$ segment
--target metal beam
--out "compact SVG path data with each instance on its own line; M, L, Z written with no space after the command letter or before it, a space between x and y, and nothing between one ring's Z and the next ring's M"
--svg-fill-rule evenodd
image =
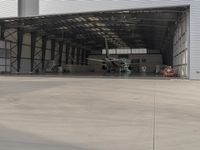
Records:
M60 67L62 64L62 60L63 46L63 41L60 41L59 44L59 61L58 62Z
M81 49L77 48L76 53L76 64L79 65L80 57L80 50Z
M79 49L79 63L81 66L82 60L82 49Z
M0 26L0 39L4 39L5 37L4 38L5 29L4 24L3 22Z
M20 28L18 28L17 31L17 71L19 74L21 67L21 58L22 50L23 36L23 30Z
M81 66L82 62L82 49L79 49L79 63Z
M55 52L56 42L53 38L53 40L51 40L51 60L54 60L55 58Z
M32 32L31 35L31 72L35 71L34 70L34 63L35 55L36 41L36 33Z
M83 43L83 45L89 49L99 50L104 48L104 38L107 37L109 44L109 48L124 47L133 47L142 44L136 40L133 36L139 32L144 38L136 37L143 41L144 41L143 45L154 48L161 48L162 38L160 38L165 32L169 28L168 23L175 23L178 15L184 13L187 8L186 7L178 8L172 8L146 9L140 10L112 11L101 13L101 12L81 14L73 14L61 15L45 16L29 18L12 18L4 20L0 18L0 23L4 23L6 28L14 28L23 27L25 31L37 32L37 34L45 36L44 33L48 38L55 39L59 39L73 41L75 47L78 47L78 44ZM73 63L77 60L73 58ZM28 1L26 0L19 0L22 1ZM145 38L145 40L142 39Z
M77 60L77 47L75 47L74 50L74 58L73 56L74 64L75 64Z
M74 64L74 60L75 52L75 47L72 46L71 49L71 64Z
M46 36L43 36L42 39L42 61L41 59L42 63L42 71L45 72L45 63L46 49L46 44L47 40Z
M66 44L66 64L70 63L69 62L69 58L70 50L70 45L68 44Z
M88 59L87 59L89 55L89 51L85 50L84 61L86 66L87 64L88 66Z
M84 60L85 50L84 49L80 50L82 51L81 54L81 65L84 65Z

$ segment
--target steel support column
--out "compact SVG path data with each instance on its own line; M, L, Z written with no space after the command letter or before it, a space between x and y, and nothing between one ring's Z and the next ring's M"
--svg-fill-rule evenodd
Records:
M80 57L80 50L81 49L77 48L76 53L76 64L79 65Z
M75 47L74 50L74 58L73 56L74 64L75 64L77 60L77 47Z
M89 51L85 50L85 65L88 65L88 61Z
M4 39L4 35L5 29L3 22L0 26L0 39Z
M83 51L84 50L80 49L79 59L79 63L81 66L82 62L82 55Z
M20 28L18 28L17 31L17 71L19 74L21 67L21 57L22 51L23 37L23 30Z
M81 56L81 65L84 65L84 60L85 50L84 49L80 50L82 51Z
M34 65L35 55L36 41L36 33L32 32L31 35L31 72L35 71L34 70Z
M83 59L83 64L86 65L86 50L84 50Z
M46 43L47 41L46 36L43 36L42 39L42 60L41 58L42 64L42 72L46 71L45 70L45 63L46 49Z
M75 53L75 49L72 45L71 50L71 64L74 64L74 59Z
M51 40L51 60L54 60L55 58L55 52L56 42L53 38L53 40Z
M69 62L69 58L70 50L70 45L66 44L66 64L70 63Z
M64 43L63 42L59 42L59 66L63 65L62 64L62 57L63 49L63 45Z

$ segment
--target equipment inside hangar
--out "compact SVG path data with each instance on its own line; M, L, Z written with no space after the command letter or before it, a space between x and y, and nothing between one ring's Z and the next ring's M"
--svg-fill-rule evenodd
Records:
M184 77L188 77L188 71L189 35L189 7L172 7L170 8L147 9L129 10L119 10L113 11L95 12L72 14L66 14L43 16L16 18L5 18L0 20L1 39L0 42L0 72L5 73L55 73L59 72L66 73L91 73L118 72L123 70L122 66L128 68L132 75L149 74L159 74L166 68L173 70L177 76ZM119 70L111 66L120 67Z

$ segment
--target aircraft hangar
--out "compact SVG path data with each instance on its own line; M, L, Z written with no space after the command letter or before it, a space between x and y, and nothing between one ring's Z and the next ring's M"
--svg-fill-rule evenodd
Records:
M89 73L101 74L107 72L102 69L105 62L101 63L97 61L91 61L90 58L100 60L104 59L106 55L105 39L107 42L107 50L111 58L119 60L124 59L129 60L129 69L132 75L139 76L144 73L148 76L160 75L160 71L167 66L172 66L178 77L192 79L198 79L199 75L197 57L196 47L194 43L198 40L190 41L195 38L191 36L191 17L191 7L194 11L194 2L187 2L181 3L169 2L165 5L160 3L149 5L138 2L129 1L120 7L117 2L110 3L104 7L93 8L92 3L96 4L101 2L91 2L89 7L83 6L76 11L71 9L67 10L62 8L61 4L65 4L67 9L70 6L74 6L76 2L66 2L40 1L34 1L24 4L23 0L19 2L18 15L21 17L5 17L0 19L1 27L1 72L10 73L55 73L59 72L68 73ZM137 6L130 7L128 4L137 4ZM29 10L24 8L28 8L31 6L36 6ZM54 4L55 8L50 9ZM192 33L196 35L193 30ZM102 1L101 3L107 3Z
M0 149L5 150L126 150L154 150L158 149L167 150L199 150L200 144L200 122L199 118L200 102L200 48L200 1L196 0L0 0L0 107Z

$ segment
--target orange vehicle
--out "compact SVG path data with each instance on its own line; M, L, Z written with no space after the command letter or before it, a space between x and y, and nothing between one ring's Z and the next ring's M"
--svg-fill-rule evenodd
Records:
M176 77L177 75L175 70L170 66L166 66L162 71L161 69L161 74L165 77Z

